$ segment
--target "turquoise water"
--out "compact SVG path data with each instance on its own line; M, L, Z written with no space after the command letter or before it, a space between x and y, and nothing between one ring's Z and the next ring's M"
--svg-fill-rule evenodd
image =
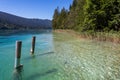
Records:
M81 39L72 35L68 33L53 33L50 31L38 31L36 32L20 32L15 34L11 33L3 34L0 37L0 80L120 80L120 45L108 42L100 42L98 41ZM16 40L21 40L22 42L21 64L23 64L23 69L17 71L14 69L15 51L15 46ZM32 36L36 36L36 46L34 55L30 55L31 42Z
M55 74L53 73L57 71L57 69L53 67L52 66L49 55L53 54L54 53L53 49L53 45L52 41L53 41L52 37L52 33L47 31L38 32L34 32L28 33L30 32L23 32L9 35L1 36L0 37L0 80L41 80L39 79L45 76L49 76ZM14 68L15 52L15 45L17 40L21 40L22 42L22 47L21 60L21 64L23 64L23 68L22 70L17 72ZM36 46L34 56L32 55L30 55L31 42L32 36L36 36Z

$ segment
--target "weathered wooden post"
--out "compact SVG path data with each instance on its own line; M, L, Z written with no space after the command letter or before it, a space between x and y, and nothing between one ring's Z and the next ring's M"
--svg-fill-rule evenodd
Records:
M31 50L31 54L34 54L35 47L35 43L36 37L34 35L32 38L32 45Z
M15 66L16 70L18 68L24 67L22 66L24 65L20 64L21 52L22 42L20 41L16 41L16 49L15 54L16 52L15 57Z

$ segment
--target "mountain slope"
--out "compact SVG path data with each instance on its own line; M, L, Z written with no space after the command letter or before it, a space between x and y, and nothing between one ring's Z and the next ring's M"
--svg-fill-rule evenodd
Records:
M52 24L50 20L44 19L46 20L40 19L30 19L21 17L7 13L3 12L0 11L0 29L51 29L52 28Z

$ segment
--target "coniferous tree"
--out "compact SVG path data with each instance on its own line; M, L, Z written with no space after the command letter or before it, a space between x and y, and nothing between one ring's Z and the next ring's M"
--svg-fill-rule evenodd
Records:
M59 12L59 8L57 7L54 12L52 23L53 29L57 29L58 27L58 18L60 13Z
M67 22L66 26L70 29L74 29L76 25L76 21L77 13L75 11L77 5L77 1L79 0L74 0L71 6L70 7L69 13L67 18Z
M120 30L120 0L113 0L111 6L111 15L110 13L111 16L109 20L108 21L108 27L113 30L118 31Z
M59 12L58 8L57 10L56 8L53 18L53 28L62 29L74 29L74 30L91 32L96 31L108 31L112 30L116 31L120 31L120 0L73 0L73 3L70 5L69 10L67 10L64 8Z
M115 30L119 30L119 26L120 18L119 13L120 15L119 8L120 1L116 0L87 0L87 3L85 9L86 10L85 13L86 13L85 16L86 14L85 21L85 25L84 30L88 30L99 31L106 31Z

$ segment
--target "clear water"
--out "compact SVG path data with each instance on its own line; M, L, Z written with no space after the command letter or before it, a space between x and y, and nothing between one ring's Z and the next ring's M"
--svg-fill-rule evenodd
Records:
M22 32L14 34L9 34L11 35L5 34L5 36L0 36L0 80L38 80L42 79L42 76L49 76L54 74L55 71L56 73L56 69L53 67L52 66L49 55L53 54L53 44L52 33L48 31L42 31L38 32ZM22 42L22 47L21 60L21 64L23 64L23 70L17 72L14 68L15 52L15 45L17 40L21 40ZM30 55L31 42L32 36L36 36L36 46L34 56Z
M111 43L107 42L101 42L89 40L80 39L74 36L67 33L54 33L47 31L41 31L37 32L25 32L8 35L9 34L0 36L0 80L120 80L120 45L118 44ZM16 40L22 40L22 47L21 64L23 64L23 69L17 72L14 68L15 50L15 44ZM35 53L34 55L30 55L31 42L32 36L36 36L36 44Z

